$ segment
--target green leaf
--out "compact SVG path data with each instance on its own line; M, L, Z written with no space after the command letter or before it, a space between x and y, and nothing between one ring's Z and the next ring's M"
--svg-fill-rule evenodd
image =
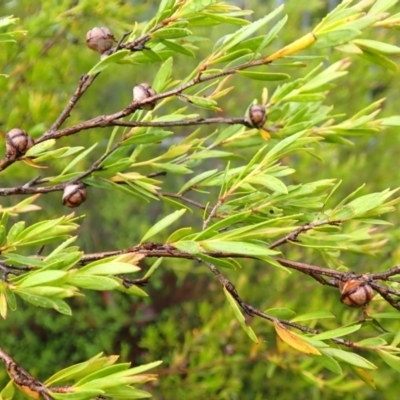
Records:
M91 69L87 74L88 76L92 76L104 70L110 66L111 65L120 62L122 59L130 54L130 50L119 50L119 51L111 55L107 56L104 58Z
M110 261L108 262L104 260L104 263L96 263L95 265L89 264L79 270L79 273L84 273L90 275L114 275L127 273L131 273L135 272L140 271L140 267L126 263L115 261Z
M176 211L154 224L152 228L149 229L143 237L140 243L142 243L166 228L167 227L179 219L186 211L186 209L182 209L177 211Z
M76 387L80 387L96 379L97 379L110 376L118 372L124 371L126 373L130 367L130 363L122 363L118 364L115 364L106 366L87 375L76 383L75 385Z
M240 49L227 54L217 58L210 61L209 65L211 65L223 63L235 60L239 58L244 55L250 54L252 50L246 49Z
M159 128L149 128L146 132L142 133L137 133L137 134L133 132L131 136L122 142L121 146L148 144L160 142L168 137L173 136L173 132L163 130Z
M5 387L4 387L0 393L0 399L5 400L11 400L13 397L15 392L14 381L12 380L11 379Z
M178 241L190 234L192 232L192 228L190 227L183 227L185 228L181 228L171 234L166 241L166 243L170 243Z
M375 53L383 55L399 55L400 53L400 47L393 45L373 40L365 39L358 39L353 41L354 45L355 44L362 49L365 49L373 53Z
M135 285L132 285L128 288L126 288L121 285L118 289L119 290L124 292L125 293L132 295L143 297L148 297L148 294L143 290L139 287Z
M127 400L136 399L149 398L153 396L149 393L142 390L137 389L130 386L120 386L118 387L110 388L106 389L106 393L105 393L108 398L109 395L112 399L113 398L121 400L125 399Z
M181 194L185 192L189 189L196 185L200 182L214 175L218 172L218 169L214 169L212 170L203 172L203 173L198 174L187 182L182 186L178 193Z
M210 240L200 242L200 245L206 250L210 251L225 252L235 254L249 255L254 257L261 256L269 256L274 255L279 253L275 251L268 249L266 246L264 247L250 243L244 242L226 241Z
M399 1L397 0L376 0L370 9L368 13L369 14L377 14L385 12L387 10L393 6Z
M400 126L400 116L394 116L385 118L379 120L383 126Z
M381 337L371 337L373 338L369 338L356 342L356 343L358 347L368 347L385 346L387 345L387 341Z
M320 356L316 357L315 356L315 361L319 363L334 373L340 375L344 374L343 373L342 369L339 363L332 357L326 354L325 355L322 349L321 352Z
M187 47L175 42L176 41L169 40L165 40L159 39L162 44L175 52L191 57L195 57L195 53L190 49Z
M68 283L75 286L80 287L84 289L99 290L101 291L106 290L114 290L119 286L119 282L116 280L108 277L102 276L96 276L82 273L78 273L68 278Z
M361 35L361 31L357 29L339 29L337 30L328 31L316 34L317 40L313 46L320 49L325 48L334 47L351 41L357 37Z
M205 254L199 254L198 257L199 258L207 262L215 265L215 266L223 268L236 270L237 268L237 261L231 258L219 259L221 258L212 257Z
M248 178L246 178L246 183L257 184L264 186L274 192L284 194L288 194L288 190L285 184L280 180L271 175L255 175L257 176L252 176Z
M184 4L180 9L178 15L180 18L191 14L198 14L198 12L203 10L206 9L212 5L216 3L217 0L193 0L182 3Z
M41 285L52 282L59 281L67 275L67 272L65 271L49 270L51 271L37 271L39 272L24 275L22 281L18 286L21 288L23 288Z
M25 289L17 289L13 291L24 300L36 306L47 308L52 308L56 310L60 309L59 308L58 299L57 300L48 298L43 296L34 295L34 294L28 292L28 289L24 290Z
M156 169L158 169L176 174L188 174L193 172L193 171L186 167L182 165L180 165L169 163L152 163L151 166Z
M6 253L4 256L7 263L12 265L23 266L34 266L39 268L43 267L47 264L42 260L40 259L35 257L31 257L23 256L19 254L11 253Z
M379 349L376 350L377 353L382 359L385 363L398 372L400 372L400 357L394 355L386 351Z
M233 311L235 316L243 329L249 337L254 343L258 343L258 341L257 337L251 327L248 326L244 317L236 301L235 300L226 288L225 285L223 289L226 297Z
M291 321L296 322L302 322L312 320L322 319L331 318L336 318L335 315L328 311L318 311L316 312L312 312L299 315L292 319L291 320Z
M361 368L370 370L377 369L377 368L374 364L362 357L354 353L344 351L339 349L330 348L321 349L321 352L341 361L343 361L351 365Z
M6 286L5 292L6 300L9 308L13 311L15 311L17 308L16 299L14 293L7 287Z
M172 69L173 63L173 58L171 57L164 62L158 71L153 81L152 88L158 93L162 92L165 88L171 76Z
M265 311L265 313L274 317L281 319L292 319L296 314L296 312L292 310L285 308L270 308Z
M150 34L150 37L154 39L171 39L180 38L192 35L192 33L189 29L181 28L165 28L156 31Z
M25 226L25 222L23 221L19 221L12 226L8 233L7 238L7 243L10 245L12 245L15 241L18 235L24 230Z
M147 278L151 276L158 268L161 264L163 260L162 256L161 258L157 259L152 265L149 270L148 270L144 276L144 278Z
M201 248L199 243L194 241L188 240L183 240L176 242L172 243L173 246L179 250L191 254L198 254L202 252L202 248Z
M290 75L289 75L285 73L268 73L264 72L242 71L237 71L237 74L241 75L254 80L267 81L276 81L288 79L290 78Z
M97 145L97 143L95 143L89 148L84 151L79 155L72 160L63 170L60 175L64 175L72 168L78 163L86 157Z
M100 353L88 360L81 363L70 366L56 373L47 379L44 383L47 386L52 386L57 383L58 384L62 382L69 381L76 379L81 379L81 377L87 375L93 371L104 366L108 364L112 364L112 357L101 357L103 353Z
M50 148L55 145L56 141L55 139L50 139L43 142L36 144L28 150L25 154L25 156L29 157L33 156L37 156L39 154L44 152Z
M313 339L319 340L323 340L345 336L352 333L357 331L361 328L361 324L357 324L352 326L344 327L324 332L313 336Z
M397 64L386 57L382 55L370 52L364 49L363 48L363 53L358 55L361 57L375 64L379 65L392 71L395 72L397 71Z
M250 24L243 27L234 33L225 37L225 40L221 43L217 43L214 52L224 53L231 48L238 44L252 35L258 30L278 15L282 10L284 6L280 6L273 11L269 14L262 18Z
M89 400L95 398L97 398L105 393L103 390L97 389L87 389L89 390L85 390L73 393L55 393L51 391L49 391L49 393L52 397L53 398L57 400Z
M370 316L371 317L375 319L400 319L400 313L398 312L384 312L380 313L371 313Z
M185 96L179 96L179 99L183 101L187 102L201 108L203 108L217 111L220 110L217 106L218 103L214 100L203 97L187 95L183 95Z

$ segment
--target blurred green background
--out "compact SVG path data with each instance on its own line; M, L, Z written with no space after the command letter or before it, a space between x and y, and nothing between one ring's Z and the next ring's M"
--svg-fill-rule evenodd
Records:
M349 370L345 376L339 378L324 369L324 384L313 381L304 372L313 368L313 359L293 351L282 351L273 328L266 321L254 319L252 325L260 340L259 346L252 344L240 328L226 302L219 284L205 267L184 260L165 260L147 287L149 298L128 297L119 293L86 292L84 297L70 300L74 316L69 317L19 301L17 310L0 322L0 345L37 378L44 379L59 369L88 358L102 351L108 354L121 354L121 360L138 364L161 359L165 361L157 372L161 379L145 388L158 399L398 399L398 375L378 360L372 360L383 368L372 374L377 383L377 391L368 388ZM0 16L13 15L20 18L20 28L28 31L27 35L20 35L17 44L5 43L0 52L0 72L10 74L9 78L0 80L0 131L2 151L4 147L4 134L10 128L21 127L37 138L54 122L75 89L78 79L98 61L98 55L85 46L85 33L95 26L108 26L117 38L138 23L141 28L156 12L159 1L127 1L5 0L0 3ZM377 136L354 138L354 146L318 144L322 161L307 155L286 160L297 172L286 179L289 184L328 178L342 179L343 183L331 202L340 199L366 182L365 193L396 187L399 182L398 167L400 140L395 128ZM335 289L316 285L313 280L295 273L290 275L255 261L242 262L242 270L230 271L226 274L246 301L262 310L277 307L291 308L300 313L330 309L342 325L359 317L359 311L344 308ZM159 202L145 203L121 193L91 188L88 201L77 210L78 215L86 214L79 232L78 244L86 253L126 248L138 243L143 234L162 215L175 209ZM348 75L337 82L338 86L328 98L327 105L333 105L337 113L354 113L379 98L387 97L382 115L394 115L397 111L398 75L355 57ZM67 126L99 115L118 111L131 102L133 85L152 80L160 65L114 65L99 76L67 120ZM284 3L289 20L279 39L271 45L270 52L300 36L319 21L336 2L330 1L301 2L290 0ZM340 260L354 271L378 271L400 262L398 247L399 231L395 225L384 251L373 258L344 252ZM179 54L174 60L173 79L182 79L207 55L219 37L235 30L235 26L200 27L195 34L206 37L193 59ZM242 116L253 98L261 99L260 82L234 77L235 91L221 101L224 116ZM38 174L45 176L63 169L68 159L50 163L49 171L35 170L21 163L14 164L1 175L1 187L21 185ZM95 129L62 139L63 145L99 145L88 161L94 161L103 152L112 129ZM57 192L42 196L37 202L43 210L20 217L31 223L68 213L61 205L61 194ZM228 2L254 10L252 21L275 9L280 1L250 0ZM323 261L317 253L296 248L287 252L287 258L322 265ZM398 33L374 29L375 39L398 44ZM166 177L168 190L174 192L188 177ZM303 69L286 71L296 78L311 70L318 62L313 60ZM186 225L200 225L201 213L194 213L183 220ZM21 195L0 199L3 207L22 200ZM325 64L344 58L345 54L331 53ZM0 387L7 382L6 370L0 367ZM334 322L323 319L320 328L333 329ZM180 108L184 103L174 100L166 106ZM242 149L242 157L250 157L254 149ZM399 212L387 216L393 222L399 219ZM178 135L194 130L176 129ZM145 271L154 260L141 265ZM273 82L268 88L271 94L276 86ZM210 161L220 164L226 161Z

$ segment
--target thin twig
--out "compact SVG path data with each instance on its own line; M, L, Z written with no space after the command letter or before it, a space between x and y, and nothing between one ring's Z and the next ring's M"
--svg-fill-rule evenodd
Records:
M49 390L43 383L39 381L31 375L24 369L9 355L0 347L0 358L4 363L11 378L17 385L23 388L26 388L32 391L41 395L46 400L50 400L54 398L49 395Z
M288 242L296 242L299 235L303 233L313 229L320 226L327 225L337 225L341 222L337 221L329 221L325 220L323 221L316 222L310 223L308 223L302 226L301 226L292 232L274 242L268 246L269 249L273 249L282 245Z
M208 216L204 221L202 226L202 230L205 230L213 217L215 217L217 213L219 208L223 203L225 199L221 197L214 206L210 212Z

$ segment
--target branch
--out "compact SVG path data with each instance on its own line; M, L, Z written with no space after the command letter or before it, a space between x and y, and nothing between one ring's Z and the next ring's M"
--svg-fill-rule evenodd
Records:
M302 325L286 320L277 318L269 315L252 306L247 303L241 298L233 284L220 272L216 266L210 263L200 259L197 259L201 262L208 266L209 268L217 277L220 282L228 291L234 298L241 307L245 313L251 316L256 315L271 322L276 322L296 329L306 333L317 334L321 332L318 330L312 329ZM346 340L342 339L332 338L331 340L336 343L342 345L349 347L354 347L356 343Z
M279 239L268 246L269 249L273 249L282 245L288 242L296 242L298 237L300 234L308 231L320 226L327 225L339 225L341 221L329 221L325 220L323 221L310 223L304 224L306 225L301 226L292 232L291 232L285 236L283 238Z
M22 390L32 391L42 396L46 400L50 400L54 398L49 395L49 389L41 382L32 376L17 363L14 360L11 356L7 354L4 350L0 348L0 358L4 363L8 372L8 373L12 380L16 385L20 386Z

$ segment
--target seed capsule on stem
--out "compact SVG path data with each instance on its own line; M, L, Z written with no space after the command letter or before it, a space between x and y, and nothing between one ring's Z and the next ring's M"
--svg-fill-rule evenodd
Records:
M86 43L89 48L98 52L102 54L111 49L115 41L114 37L110 30L106 27L95 27L87 32L86 37Z
M134 85L133 92L133 98L135 102L140 102L150 97L152 97L156 95L157 94L155 90L147 83L142 83L135 86ZM144 104L140 107L145 110L153 110L156 104L156 102L152 102L150 103Z
M258 105L254 105L250 106L248 113L247 118L251 125L252 126L256 128L261 128L265 125L267 118L266 108L264 106Z
M361 307L366 305L370 302L374 295L373 290L369 284L362 280L352 279L345 282L339 282L339 288L341 292L341 301L345 304L351 307Z
M6 133L6 153L5 155L7 158L14 159L21 156L25 154L28 149L34 145L34 140L28 135L26 131L18 128L14 128Z
M87 191L85 187L83 185L79 184L70 184L65 187L63 192L62 201L63 205L68 206L66 207L74 208L80 206L86 199L87 195Z

